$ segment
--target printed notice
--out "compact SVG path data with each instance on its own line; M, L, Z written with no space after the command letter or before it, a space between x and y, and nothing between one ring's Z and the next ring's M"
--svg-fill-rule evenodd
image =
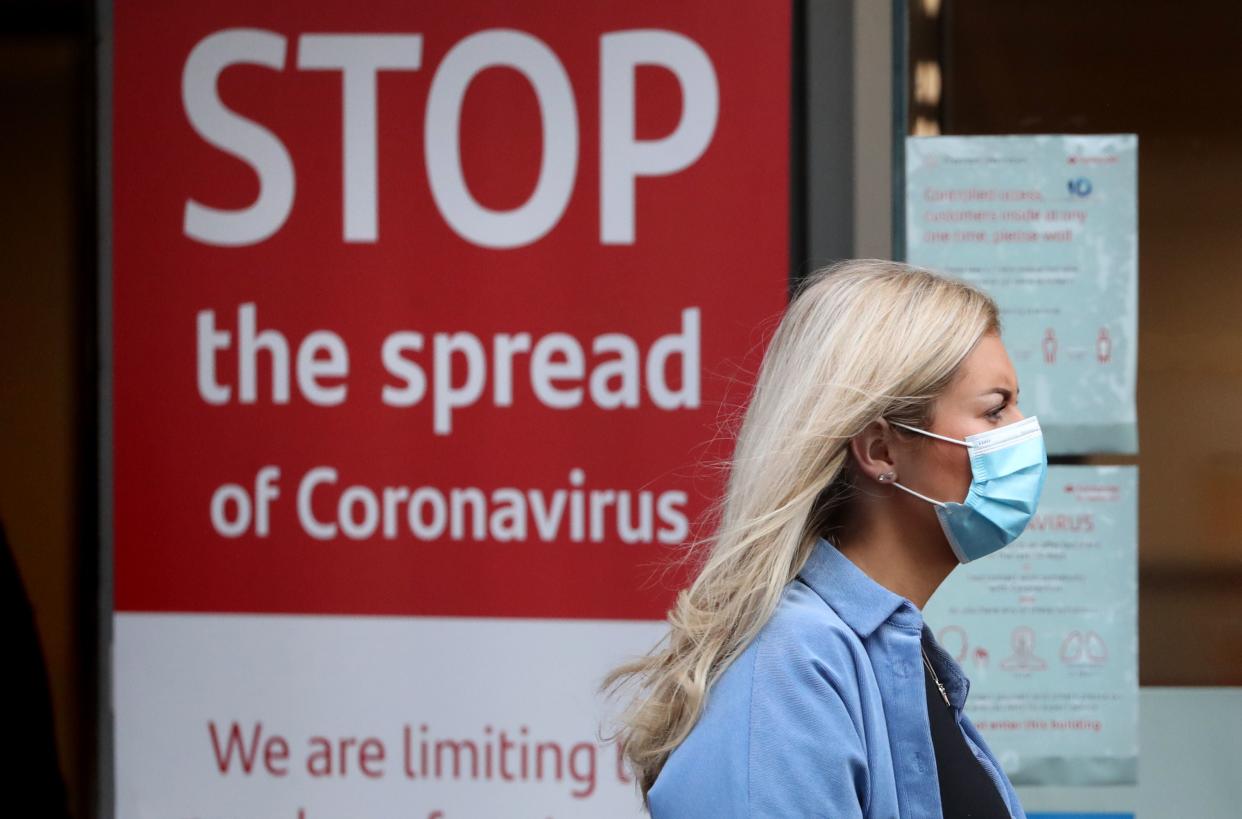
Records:
M188 3L100 2L101 287L111 294L101 327L103 560L110 571L111 782L102 811L119 819L457 819L476 817L628 819L644 812L640 792L610 736L622 705L595 693L607 671L660 641L666 614L692 567L676 558L710 520L730 441L713 430L741 404L765 349L760 337L788 305L790 4L693 2L535 3L297 0Z
M1050 453L1137 452L1135 390L1137 359L1137 136L1048 136L912 137L907 139L907 261L959 277L986 289L1000 304L1003 337L1018 374L1024 412L1039 415Z
M1037 513L1020 539L997 553L957 568L928 602L923 616L943 647L954 655L971 681L965 710L998 756L1014 784L1024 785L1107 785L1136 783L1138 738L1137 615L1137 466L1052 466Z

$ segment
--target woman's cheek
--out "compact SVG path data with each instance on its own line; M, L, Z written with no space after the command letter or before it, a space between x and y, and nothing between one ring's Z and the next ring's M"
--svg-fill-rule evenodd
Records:
M963 501L972 481L972 473L968 456L963 452L956 453L957 457L946 459L947 462L943 464L942 475L944 474L946 495L943 499L958 502Z

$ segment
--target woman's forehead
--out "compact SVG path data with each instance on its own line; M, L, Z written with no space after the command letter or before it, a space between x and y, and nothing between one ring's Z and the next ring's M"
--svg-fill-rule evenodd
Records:
M957 390L977 394L1000 390L1016 393L1018 386L1013 366L1003 345L998 337L989 333L983 337L963 362L956 386Z

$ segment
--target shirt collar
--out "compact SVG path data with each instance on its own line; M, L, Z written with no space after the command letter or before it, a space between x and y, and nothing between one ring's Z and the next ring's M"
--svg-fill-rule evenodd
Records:
M917 629L923 625L921 613L913 603L906 598L891 591L875 581L826 539L821 537L798 575L863 639L869 637L880 624L894 617L894 624Z
M896 625L910 629L918 629L934 670L944 686L953 706L960 712L964 707L971 682L953 656L940 645L923 619L922 613L913 602L879 584L828 541L821 536L798 576L827 603L860 638L866 639L883 623L890 620Z

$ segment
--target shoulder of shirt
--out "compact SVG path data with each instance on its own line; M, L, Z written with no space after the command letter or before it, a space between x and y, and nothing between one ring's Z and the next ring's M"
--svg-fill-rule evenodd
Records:
M865 649L858 635L821 596L800 579L794 579L785 589L773 615L756 638L752 685L752 699L768 692L788 692L788 683L801 681L820 687L826 683L847 703L856 702L860 685L859 664L865 657ZM780 679L787 684L770 687L764 684Z
M791 762L787 757L774 767L766 750L783 745L786 731L814 733L818 737L826 759L843 754L863 754L866 748L860 665L867 663L865 649L858 635L817 592L798 578L786 587L774 613L755 639L752 659L746 739L748 780L746 788L748 804L757 781L785 783L799 772L785 768Z
M706 800L716 807L727 802L726 795L734 794L742 807L749 804L752 776L793 776L790 770L756 766L752 750L757 739L780 743L784 726L797 725L812 731L808 720L827 719L834 709L824 710L824 695L835 689L849 716L836 724L840 740L864 744L862 737L858 663L867 661L860 638L822 598L799 578L786 585L774 612L748 647L714 683L696 728L670 757L651 791L652 806L673 812L690 810L688 801ZM830 733L824 736L829 748L839 748Z
M845 659L863 648L861 638L819 594L799 578L795 578L785 588L773 614L756 639L762 641L779 643L794 651Z

